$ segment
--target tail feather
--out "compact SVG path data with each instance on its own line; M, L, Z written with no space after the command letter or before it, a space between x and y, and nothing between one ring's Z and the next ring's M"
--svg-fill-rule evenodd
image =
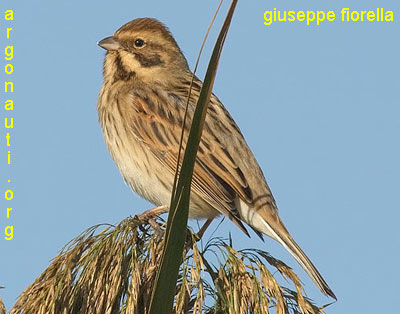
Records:
M276 208L262 208L258 210L255 210L240 200L238 203L238 208L242 219L248 223L252 228L269 236L281 243L287 250L297 261L307 273L321 291L322 293L337 300L335 295L311 261L290 235L278 216Z
M333 298L337 301L337 298L322 276L304 252L290 235L284 226L282 222L279 221L279 228L272 228L264 219L263 221L268 229L268 231L274 235L273 238L282 244L287 250L296 260L300 265L307 273L321 291L324 294ZM277 230L281 230L280 232Z
M314 282L318 287L324 294L333 298L337 301L337 298L334 293L323 278L322 276L307 256L294 240L290 236L285 239L280 239L278 240L289 252L297 261L307 273Z

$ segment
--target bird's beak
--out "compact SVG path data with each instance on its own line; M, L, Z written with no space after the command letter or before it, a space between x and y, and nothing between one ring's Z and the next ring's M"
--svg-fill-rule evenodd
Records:
M117 39L113 36L111 36L105 38L99 42L98 43L99 46L108 51L113 51L117 50L121 48L121 46Z

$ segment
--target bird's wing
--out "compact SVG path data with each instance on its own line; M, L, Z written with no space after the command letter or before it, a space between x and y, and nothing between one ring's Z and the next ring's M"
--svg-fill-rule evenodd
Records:
M241 170L232 157L228 150L215 134L214 120L206 117L193 174L192 191L199 195L217 210L231 219L243 230L247 233L240 220L240 215L236 209L235 200L238 196L247 203L252 203L252 194L247 181ZM138 140L142 141L164 166L170 173L175 173L177 161L182 122L184 114L184 102L175 94L166 94L161 96L153 91L148 91L144 93L134 93L131 101L135 113L129 118L131 125L131 130ZM185 131L184 148L186 145L186 141L189 131L188 123L186 123ZM193 114L193 105L189 109L187 121L191 121ZM210 106L210 114L214 114L216 109ZM219 102L214 95L211 102Z

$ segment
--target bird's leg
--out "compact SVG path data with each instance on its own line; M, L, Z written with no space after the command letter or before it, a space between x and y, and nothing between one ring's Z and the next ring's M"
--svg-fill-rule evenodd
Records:
M192 234L188 229L187 234L186 244L185 247L186 251L192 249L194 243L200 241L204 233L213 220L213 218L209 219L208 219L196 234Z
M213 218L209 218L211 219L207 219L207 220L204 224L200 229L194 236L197 241L201 240L202 237L209 226L213 220Z
M138 215L137 215L140 220L142 220L146 221L162 214L168 210L168 206L164 205L161 205L163 206L160 206L147 210L144 212Z
M143 222L147 222L153 229L160 233L162 233L162 231L159 225L155 220L155 218L168 210L168 206L164 205L163 206L159 206L148 210L138 215L137 216L139 220Z

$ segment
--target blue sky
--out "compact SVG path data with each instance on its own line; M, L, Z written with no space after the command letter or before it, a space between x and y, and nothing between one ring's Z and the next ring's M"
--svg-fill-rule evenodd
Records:
M281 217L293 236L317 266L340 300L327 309L327 313L391 313L397 304L400 276L398 271L400 238L398 228L399 215L400 139L400 42L400 4L395 1L351 1L353 10L374 10L378 7L394 11L394 22L331 22L308 26L303 22L262 24L265 10L333 10L338 14L342 8L351 6L348 1L311 1L240 1L225 46L214 90L236 120L260 164L277 201ZM0 294L9 309L17 297L47 266L63 245L86 228L99 223L116 223L128 216L149 209L151 205L132 193L122 180L105 147L97 120L96 103L102 80L102 63L105 52L95 44L129 20L139 17L156 17L169 26L192 68L206 29L216 6L216 1L106 1L15 1L5 0L0 5L1 12L10 8L15 11L12 39L6 43L4 36L5 20L0 16L0 52L11 42L14 46L14 72L11 76L14 82L14 128L11 132L13 165L6 165L5 129L0 131L0 187L14 189L14 199L9 202L0 198L0 231L9 223L14 225L14 239L9 242L0 237L0 286L6 286ZM218 235L227 236L231 232L237 248L263 248L293 267L304 283L309 296L320 305L329 302L283 248L271 239L263 243L254 235L250 240L226 219L218 230ZM217 30L211 34L198 74L202 78ZM12 201L12 217L6 222L5 213ZM1 105L1 121L7 115ZM0 98L2 105L6 97L2 91ZM1 70L0 83L6 79Z

